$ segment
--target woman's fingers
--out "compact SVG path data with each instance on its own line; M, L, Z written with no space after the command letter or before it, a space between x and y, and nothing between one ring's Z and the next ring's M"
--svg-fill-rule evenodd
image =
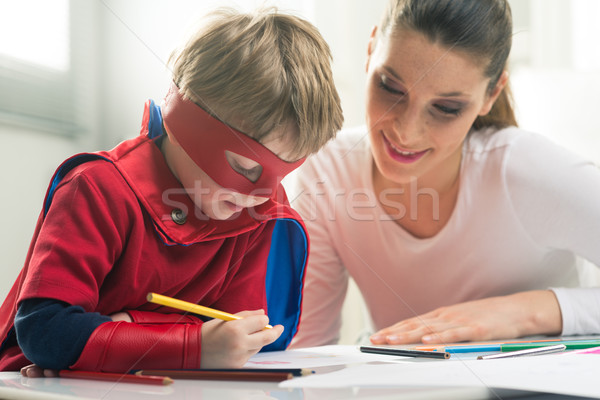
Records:
M394 344L423 343L432 344L488 340L502 338L511 338L553 332L560 332L562 324L560 312L555 296L549 291L532 291L519 293L507 296L486 298L439 308L423 315L407 319L389 327L381 330L371 336L371 341L375 344Z
M372 335L370 339L373 344L399 344L420 343L423 336L438 332L451 326L445 321L429 317L427 313L425 315L412 318L398 323L390 327L383 329Z

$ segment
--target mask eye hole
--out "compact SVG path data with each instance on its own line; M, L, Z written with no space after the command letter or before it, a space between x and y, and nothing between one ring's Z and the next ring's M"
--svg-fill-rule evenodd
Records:
M262 173L263 168L260 164L253 160L233 152L229 151L225 151L226 158L230 166L234 171L243 176L250 181L254 183L259 179Z

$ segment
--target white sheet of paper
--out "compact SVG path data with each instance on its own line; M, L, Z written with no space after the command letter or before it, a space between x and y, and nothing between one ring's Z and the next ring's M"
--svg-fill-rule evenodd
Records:
M308 388L355 387L398 387L412 385L458 387L478 387L516 389L600 398L600 386L597 381L600 374L600 354L572 354L560 354L490 360L462 360L420 363L396 363L377 365L362 365L352 366L333 372L296 378L281 383L280 387L291 388L295 387Z
M332 345L300 349L259 353L251 357L244 367L249 368L309 368L356 364L357 363L382 362L388 363L405 362L412 358L383 355L365 353L361 353L357 346L345 345Z

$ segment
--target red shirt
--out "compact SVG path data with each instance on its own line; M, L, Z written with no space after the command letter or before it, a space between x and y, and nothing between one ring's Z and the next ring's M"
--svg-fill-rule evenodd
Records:
M218 221L203 218L170 171L157 145L146 135L147 129L137 138L125 141L109 152L97 153L105 159L92 160L76 166L67 173L55 187L50 187L46 198L47 213L40 216L23 270L0 310L0 338L4 343L12 328L18 302L31 298L50 298L81 306L87 311L108 315L125 310L163 311L161 307L147 302L146 293L153 292L233 313L245 310L267 308L265 280L275 218L293 219L302 225L282 193L283 205L271 200L249 212L245 209L237 219ZM170 214L176 208L186 211L186 222L178 225ZM2 358L8 349L5 345L0 356L0 371L2 367ZM255 219L257 214L265 217ZM174 312L167 308L163 312Z

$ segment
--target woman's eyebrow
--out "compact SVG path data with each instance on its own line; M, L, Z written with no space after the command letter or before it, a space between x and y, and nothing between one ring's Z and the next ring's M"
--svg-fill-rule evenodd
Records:
M384 64L383 68L386 72L390 74L395 79L403 83L404 83L403 79L401 78L399 74L396 73L394 69L389 66L385 66Z
M440 93L439 96L444 97L463 97L468 96L468 94L458 91L452 91L454 92Z
M438 94L438 96L443 97L468 97L470 96L466 93L458 91L452 91L450 92L442 93ZM404 83L403 79L402 78L394 69L389 66L383 66L383 69L388 73L395 79L402 83Z

